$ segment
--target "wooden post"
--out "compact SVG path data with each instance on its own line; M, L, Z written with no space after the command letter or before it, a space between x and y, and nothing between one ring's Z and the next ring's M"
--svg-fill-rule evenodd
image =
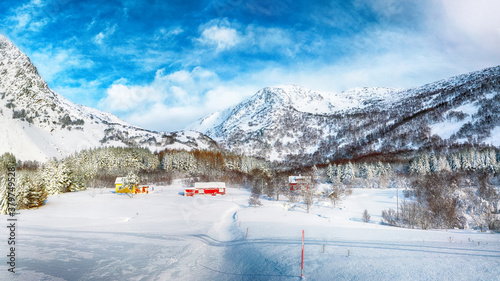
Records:
M304 229L302 232L302 249L301 264L301 278L303 278L303 266L304 250Z
M247 227L246 235L245 239L247 239L248 235L248 229Z

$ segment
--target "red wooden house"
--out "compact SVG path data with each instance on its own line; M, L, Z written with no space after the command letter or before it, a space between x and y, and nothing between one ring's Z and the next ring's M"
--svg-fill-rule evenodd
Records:
M205 195L205 194L215 196L218 194L221 195L225 195L225 189L226 187L224 182L196 182L194 187L188 188L186 188L184 192L184 196Z
M289 176L289 187L291 191L294 191L306 190L308 189L311 182L311 177L309 176L304 176L298 175L300 176Z

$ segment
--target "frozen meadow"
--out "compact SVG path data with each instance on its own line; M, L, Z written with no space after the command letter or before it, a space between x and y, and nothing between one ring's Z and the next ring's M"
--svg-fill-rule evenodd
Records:
M184 197L182 184L176 180L172 186L154 186L153 192L133 196L113 194L113 189L97 189L49 196L45 206L38 209L22 210L18 216L16 239L16 274L9 273L3 261L0 280L300 280L302 229L305 233L304 266L304 279L311 280L500 280L500 235L469 230L423 230L398 228L380 224L382 210L390 208L396 209L396 189L354 189L353 194L333 208L327 201L315 203L308 214L299 203L289 204L283 195L279 201L262 198L263 207L248 207L249 190L228 188L225 196L206 196ZM1 248L6 262L8 229L2 226L0 235L6 239ZM365 208L372 217L367 224L361 220ZM7 225L7 216L3 215L4 224Z

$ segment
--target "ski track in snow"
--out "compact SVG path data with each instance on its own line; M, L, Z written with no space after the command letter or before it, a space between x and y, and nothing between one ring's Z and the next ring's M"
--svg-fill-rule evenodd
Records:
M88 191L50 196L45 207L35 210L21 210L18 218L16 275L8 273L4 264L0 273L0 280L300 280L301 230L305 230L304 276L310 280L500 280L500 235L466 230L411 230L379 225L379 210L396 206L395 190L356 190L335 209L324 203L315 205L308 214L297 204L293 208L283 206L284 201L263 200L263 207L248 207L249 191L229 188L226 196L182 197L182 185L168 187L155 187L155 192L131 197L113 194L109 188L92 196L92 191ZM362 223L359 218L366 207L372 215L371 223ZM2 226L1 237L7 237L7 230ZM6 243L2 243L1 252L6 253Z

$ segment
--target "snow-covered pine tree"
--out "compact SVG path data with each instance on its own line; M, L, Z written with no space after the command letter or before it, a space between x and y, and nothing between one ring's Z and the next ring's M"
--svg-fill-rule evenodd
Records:
M451 170L450 166L448 161L444 155L442 155L438 157L437 162L437 172L450 172Z
M360 164L358 169L359 171L359 177L364 179L368 179L373 177L374 176L374 172L370 164L363 162L364 163Z
M460 158L460 169L463 171L471 171L473 168L473 160L471 156L472 156L469 149L468 151L462 151L459 156Z
M48 194L57 194L61 193L68 192L71 185L70 171L67 167L64 162L59 163L54 159L47 163L42 173L42 180L45 188Z
M0 214L7 214L9 205L8 200L8 190L6 177L3 172L1 166L0 169Z
M138 184L139 184L139 178L135 173L131 172L129 172L127 176L124 178L124 182L123 184L124 188L129 188L131 191L133 187L134 186Z
M335 164L330 164L327 166L326 173L327 182L332 183L334 179L337 175L337 165Z
M433 153L432 152L428 159L429 167L429 171L433 173L438 172L438 160L435 154Z
M16 182L16 208L19 209L27 209L29 208L29 204L28 197L29 199L29 194L28 185L29 187L28 179L27 175L24 173L17 173Z
M457 172L456 171L460 170L461 166L460 164L460 160L458 156L455 154L453 154L448 157L448 161L451 171Z
M343 182L348 181L354 179L355 175L355 170L353 164L350 162L346 163L348 164L342 165L341 174L341 181Z
M169 171L173 170L173 152L171 151L167 151L163 156L160 163L160 167L162 170Z
M15 167L16 165L16 160L15 156L11 153L9 153L7 152L0 156L0 170L6 170L11 167Z
M490 173L494 173L498 171L499 171L499 164L496 158L496 153L494 149L488 149L486 158L485 169Z
M410 174L415 175L425 175L429 173L430 171L429 162L429 158L426 153L421 153L418 157L414 158L410 165L409 170Z
M143 158L143 165L146 170L151 171L157 170L160 165L159 159L152 153L148 150L146 150L142 153L144 153Z
M375 167L371 164L365 162L360 165L359 170L360 177L364 179L365 185L364 183L365 188L372 188L374 183L374 178L376 173L375 171Z
M38 177L38 172L23 172L19 174L18 179L16 200L17 198L18 209L25 209L34 208L42 206L47 198L47 193L41 182Z
M376 166L374 168L375 174L380 177L380 176L385 175L389 172L389 171L385 165L380 161L379 160L376 164Z

